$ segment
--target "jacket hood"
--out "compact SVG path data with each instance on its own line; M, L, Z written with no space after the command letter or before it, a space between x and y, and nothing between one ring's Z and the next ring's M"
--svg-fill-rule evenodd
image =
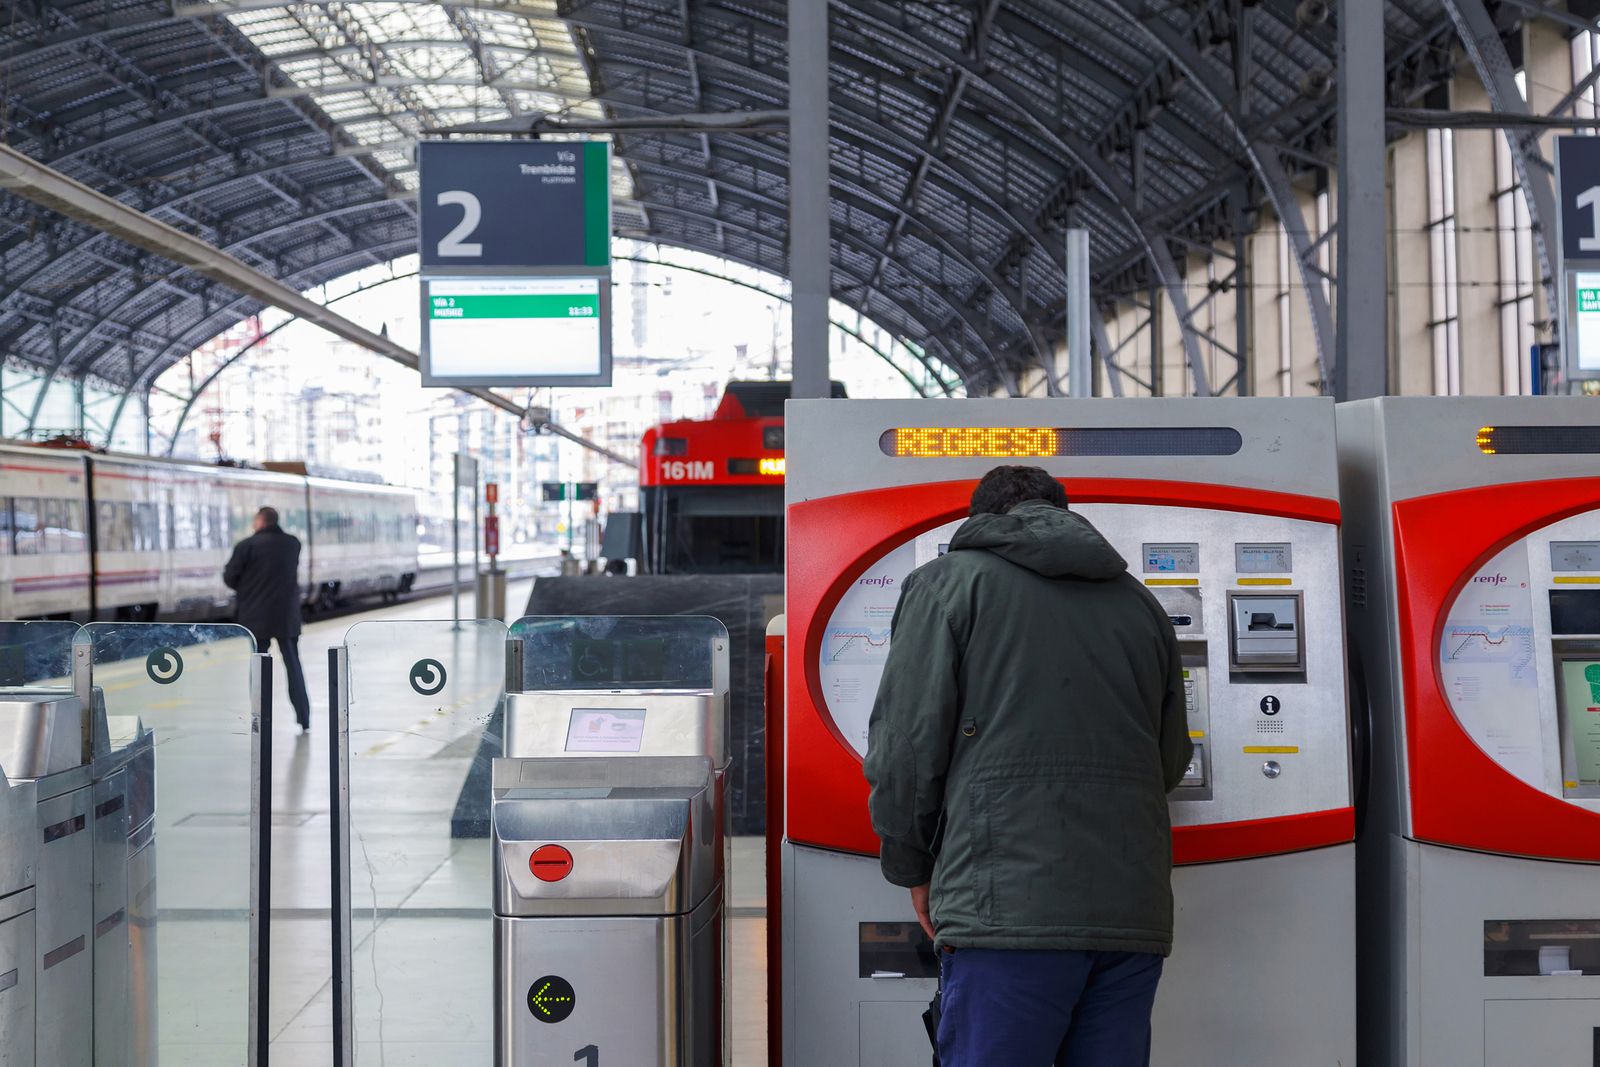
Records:
M1083 516L1040 501L1030 501L1017 505L1007 514L985 514L971 517L960 527L950 542L951 550L986 549L1013 563L1050 578L1068 577L1106 581L1126 571L1126 561Z

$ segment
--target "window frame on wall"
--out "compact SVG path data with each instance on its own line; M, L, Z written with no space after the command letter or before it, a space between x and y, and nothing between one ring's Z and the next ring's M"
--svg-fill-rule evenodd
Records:
M1430 298L1428 326L1433 363L1433 385L1435 395L1461 395L1460 296L1454 137L1451 129L1431 129L1426 132L1427 214L1425 227L1429 241Z
M1293 318L1291 301L1292 285L1291 259L1293 252L1286 225L1279 219L1277 226L1276 282L1275 301L1277 321L1279 366L1276 376L1278 380L1279 394L1285 396L1293 396Z
M1495 136L1495 180L1493 197L1497 242L1497 290L1495 302L1499 320L1502 393L1510 396L1532 393L1530 352L1537 339L1534 317L1537 283L1531 218L1506 135ZM1519 90L1526 99L1526 72L1519 69L1515 76Z

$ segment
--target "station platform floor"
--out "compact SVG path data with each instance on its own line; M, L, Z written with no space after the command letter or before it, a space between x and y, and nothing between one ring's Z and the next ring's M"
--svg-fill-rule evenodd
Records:
M446 829L476 744L470 730L443 737L400 701L390 713L369 703L360 731L352 730L353 789L384 794L380 810L353 816L352 886L354 963L353 998L358 1063L398 1067L489 1065L492 1057L492 980L489 855L486 839L451 839ZM342 643L352 626L380 622L450 619L451 601L446 595L307 625L299 644L313 705L313 731L299 735L285 698L286 680L276 664L273 740L271 977L269 1006L270 1062L276 1067L324 1067L331 1064L330 819L328 763L328 649ZM757 837L733 842L730 894L732 1062L740 1067L766 1064L764 843ZM161 923L161 952L178 951L184 923ZM527 601L531 581L513 583L506 599L514 615ZM204 991L161 990L173 994L204 1004ZM471 615L471 591L463 599L463 616ZM176 899L162 887L162 907ZM195 811L207 810L205 799L196 797ZM193 927L190 937L204 937L203 927Z

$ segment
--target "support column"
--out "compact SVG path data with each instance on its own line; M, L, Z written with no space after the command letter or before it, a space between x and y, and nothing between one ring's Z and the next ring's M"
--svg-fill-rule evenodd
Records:
M789 268L791 288L792 397L821 398L829 397L828 305L831 279L828 117L828 4L817 0L788 0L789 90Z
M1086 229L1073 227L1066 230L1066 311L1069 370L1068 375L1068 395L1074 397L1093 397L1092 362L1090 346L1090 257L1089 234Z
M1340 0L1338 8L1337 119L1338 154L1337 317L1336 359L1333 374L1334 396L1340 400L1359 399L1388 393L1387 314L1388 245L1386 195L1385 94L1386 89L1384 5L1365 0Z
M1164 311L1162 300L1163 293L1159 286L1151 286L1148 292L1149 314L1148 328L1150 332L1149 341L1152 356L1150 381L1152 397L1164 396L1164 365L1162 315Z
M1255 394L1254 367L1253 273L1250 258L1250 236L1237 230L1234 241L1235 348L1238 364L1235 393L1240 396L1250 396Z

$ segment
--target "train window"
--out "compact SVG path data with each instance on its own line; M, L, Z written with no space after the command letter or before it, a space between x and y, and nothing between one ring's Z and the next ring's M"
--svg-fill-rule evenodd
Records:
M173 507L170 513L173 519L173 547L178 550L194 550L201 547L201 509L197 507Z
M132 550L131 505L125 502L101 501L97 506L96 542L98 550L108 552L124 552Z
M14 499L13 514L13 524L16 555L38 555L40 550L38 530L39 502L37 498L19 497Z
M133 505L133 517L134 547L136 551L147 552L158 552L163 549L159 508L155 503L140 502Z
M0 555L9 555L13 552L12 529L12 512L11 499L7 497L0 497Z
M53 498L43 498L40 503L40 536L39 553L44 554L55 554L64 551L63 531L66 523L64 501Z
M76 553L87 551L87 524L85 520L85 503L77 500L66 500L65 504L66 512L66 524L64 532L64 551Z

